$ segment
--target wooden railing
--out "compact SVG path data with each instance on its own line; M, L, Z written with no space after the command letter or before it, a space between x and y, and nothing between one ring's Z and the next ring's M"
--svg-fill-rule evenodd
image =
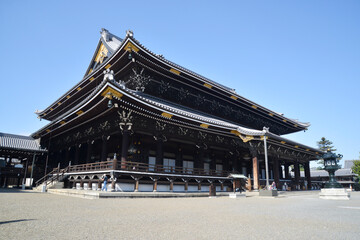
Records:
M194 168L176 167L161 165L149 164L145 163L133 162L127 161L129 162L122 163L116 160L109 160L111 161L100 162L85 164L69 166L67 170L68 173L81 172L86 172L106 170L116 170L133 171L140 172L159 173L163 173L183 175L189 175L212 176L217 176L226 177L232 172L221 170L207 170L199 168Z
M18 175L18 174L22 175L24 173L23 168L7 167L1 167L0 169L0 173L3 175Z
M78 172L93 171L106 170L110 170L114 169L114 161L112 159L111 161L107 161L101 162L92 163L77 165L69 166L69 171L67 172ZM115 166L115 169L117 167ZM116 166L116 162L115 163Z
M60 167L56 168L55 168L49 173L43 177L36 181L35 185L38 186L41 184L43 184L47 185L52 183L55 181L59 181L68 171L70 166L67 167L63 169L60 169Z
M199 168L174 167L173 166L159 165L142 163L134 162L127 162L125 163L118 163L117 165L117 169L120 170L135 171L144 172L165 173L173 174L186 175L215 176L219 176L226 177L231 173L230 171L218 170L207 170Z

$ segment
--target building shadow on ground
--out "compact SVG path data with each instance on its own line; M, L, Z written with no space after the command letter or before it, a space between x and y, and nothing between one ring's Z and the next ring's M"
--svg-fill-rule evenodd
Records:
M32 221L36 219L17 219L19 220L14 220L4 221L0 221L0 225L11 223L21 222L28 221Z

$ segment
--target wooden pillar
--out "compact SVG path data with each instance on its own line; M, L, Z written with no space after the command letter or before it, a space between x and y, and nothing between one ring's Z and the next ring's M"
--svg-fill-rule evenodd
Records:
M298 189L299 182L300 178L300 172L299 163L296 161L294 164L294 172L295 170L294 174L295 178L294 177L296 188Z
M157 141L156 159L156 165L163 165L163 141L159 139Z
M253 170L253 184L254 190L258 190L259 188L259 176L258 169L259 169L257 156L255 156L252 158Z
M89 179L88 184L88 189L87 187L88 190L92 190L92 181L93 180Z
M102 187L102 182L100 178L98 181L98 186L97 190L100 191Z
M181 145L178 145L178 150L176 155L176 159L175 166L181 168L183 166L182 157L182 150Z
M65 152L66 150L65 155L65 161L69 166L70 162L69 155L70 155L70 151L71 147L67 148L66 148Z
M310 168L310 163L308 162L304 164L305 180L306 178L307 184L307 189L310 190L312 189L311 179Z
M279 160L279 177L280 179L284 179L282 168L282 165Z
M198 183L198 191L201 191L201 181L197 181Z
M157 186L158 180L159 179L155 178L153 180L154 184L153 182L153 192L157 192Z
M188 190L188 180L185 181L184 189L187 193Z
M78 165L79 163L79 158L80 148L78 144L75 146L75 154L74 165Z
M121 169L126 169L126 165L128 152L129 144L129 136L130 134L128 130L124 130L123 132L122 139L121 157Z
M24 172L23 180L22 185L22 189L25 189L26 179L28 168L28 158L26 161ZM30 180L31 182L31 179Z
M117 178L114 176L112 176L111 179L111 191L115 191L116 189L116 182Z
M174 183L174 179L169 179L168 177L168 179L170 183L170 191L173 192Z
M106 161L107 153L107 136L103 136L102 138L102 142L101 157L101 161Z
M84 182L81 178L80 185L80 189L84 189Z
M278 188L280 187L279 174L279 159L273 159L273 170L274 180L276 184L277 189Z
M219 182L221 183L221 191L224 191L224 182L223 181Z
M286 163L284 165L284 170L285 176L284 176L286 180L290 180L289 171L289 165L290 164Z
M140 178L136 177L134 178L135 182L134 192L138 192L139 188L139 182Z
M92 148L93 145L91 141L88 141L87 144L87 150L86 163L90 163L91 162Z

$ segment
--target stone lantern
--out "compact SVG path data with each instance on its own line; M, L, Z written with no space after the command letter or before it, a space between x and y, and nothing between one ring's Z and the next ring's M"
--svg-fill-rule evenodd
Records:
M341 184L337 182L335 177L335 173L340 167L337 163L337 159L342 158L342 155L340 154L336 155L336 154L331 152L329 148L328 150L322 157L324 161L324 170L326 170L329 174L329 183L328 181L325 185L325 188L343 188Z
M343 188L341 184L337 182L335 176L335 172L339 169L340 169L339 165L337 163L337 159L341 158L343 156L340 154L336 155L336 154L331 152L330 149L321 157L324 161L324 170L326 170L329 174L329 182L326 183L324 188L322 188L320 193L319 196L321 199L344 200L349 200L350 198L350 194Z

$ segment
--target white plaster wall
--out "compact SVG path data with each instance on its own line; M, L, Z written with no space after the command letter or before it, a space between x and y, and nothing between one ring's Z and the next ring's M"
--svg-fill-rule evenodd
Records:
M99 183L92 183L92 190L97 190L98 184Z
M170 191L170 185L158 185L157 187L157 191L160 192L165 192Z
M203 186L202 184L201 188L201 192L208 192L209 190L209 186Z
M198 192L198 186L194 185L189 185L188 188L188 192Z
M174 185L173 190L175 192L184 192L185 190L184 189L184 185Z
M153 185L151 184L139 184L139 191L142 192L152 192L153 190Z
M76 189L80 189L80 183L76 183Z
M134 190L134 184L126 183L116 183L115 186L115 191L128 192L133 192Z

